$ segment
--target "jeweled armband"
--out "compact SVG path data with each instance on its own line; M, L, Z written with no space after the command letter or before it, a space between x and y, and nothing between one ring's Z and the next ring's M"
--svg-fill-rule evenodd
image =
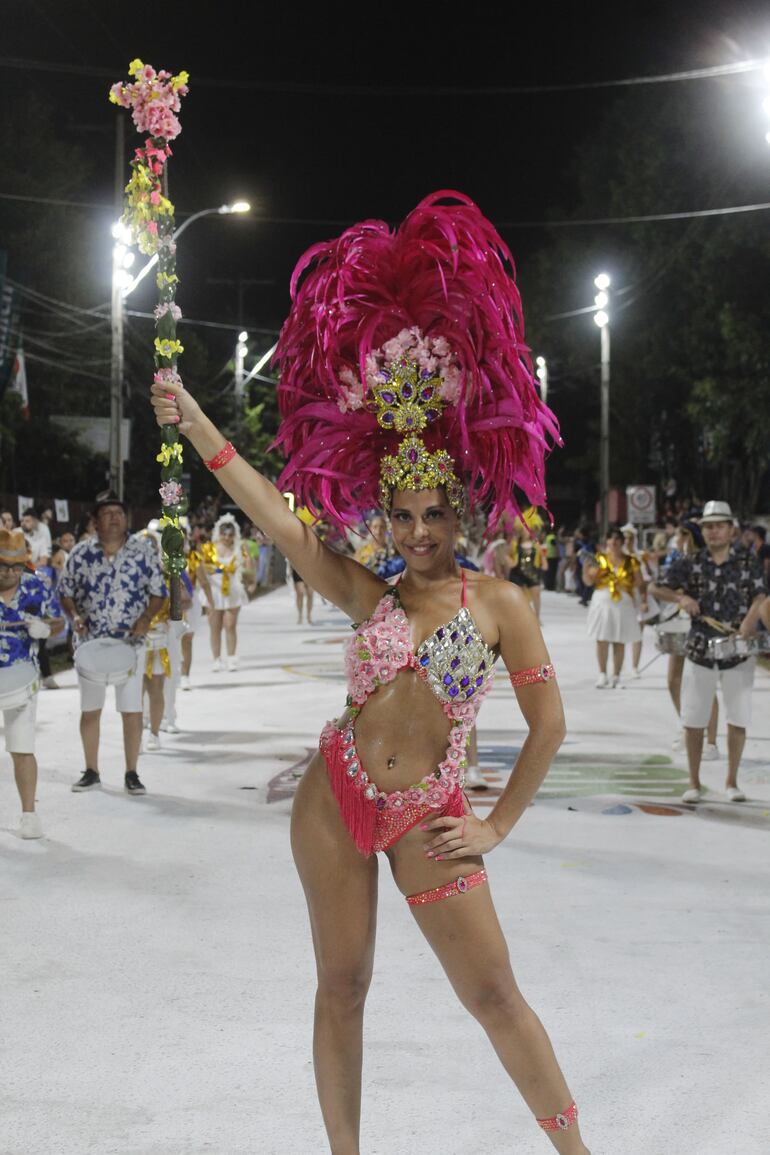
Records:
M541 682L547 682L555 678L555 671L552 663L542 664L510 674L510 680L513 687L516 688Z

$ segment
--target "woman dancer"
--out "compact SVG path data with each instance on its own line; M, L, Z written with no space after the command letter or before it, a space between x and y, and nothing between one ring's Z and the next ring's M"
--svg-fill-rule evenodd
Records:
M210 542L201 544L200 551L209 581L214 608L209 610L210 641L213 660L212 669L216 673L222 669L221 654L221 639L224 626L227 651L227 671L234 671L238 669L237 648L237 622L240 608L248 603L248 597L242 580L243 574L252 564L250 556L241 540L240 528L232 514L223 514L215 523Z
M647 609L645 587L638 559L624 550L624 536L621 529L613 527L608 534L604 552L596 555L595 560L586 560L583 566L583 582L595 590L590 602L587 626L589 635L596 640L599 675L596 688L616 688L620 683L626 645L641 641L641 630L638 619L637 599L643 612ZM610 644L613 650L613 672L611 680L608 679L607 668Z
M456 192L426 197L395 232L371 219L305 254L292 278L292 308L279 340L281 426L277 442L289 460L276 488L242 459L181 386L152 386L158 424L177 422L236 503L272 538L300 574L358 624L345 656L349 690L346 712L323 728L320 746L297 789L292 815L292 848L309 907L318 973L314 1049L318 1093L332 1153L358 1155L363 1008L373 964L377 887L377 851L385 851L397 885L463 1003L484 1026L504 1066L553 1144L564 1155L588 1155L577 1125L577 1110L541 1023L518 990L489 891L483 857L504 839L529 806L565 733L560 695L537 621L520 589L459 566L453 550L465 498L492 507L492 518L519 512L512 496L517 485L533 503L544 505L543 458L558 426L538 397L522 332L521 307L505 243L471 201ZM465 745L500 657L530 731L508 784L486 820L476 817L462 792ZM375 504L390 514L394 544L407 564L392 586L351 558L331 551L288 510L281 489L349 524Z

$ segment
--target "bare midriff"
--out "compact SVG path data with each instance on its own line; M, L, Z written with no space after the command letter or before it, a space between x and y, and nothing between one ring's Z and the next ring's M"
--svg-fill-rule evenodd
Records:
M335 724L341 729L347 724L353 725L357 750L370 777L382 791L389 793L406 789L435 770L446 756L451 723L436 696L414 670L405 668L391 681L378 687L359 709L348 707Z

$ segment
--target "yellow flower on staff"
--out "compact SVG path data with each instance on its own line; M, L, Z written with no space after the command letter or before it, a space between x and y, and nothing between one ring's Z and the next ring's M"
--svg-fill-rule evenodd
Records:
M179 279L176 274L168 274L164 272L159 272L156 277L156 284L159 289L166 287L178 285Z
M143 72L144 64L139 58L136 58L130 62L128 69L129 75L138 76Z
M170 84L171 88L175 93L181 86L189 84L189 73L186 71L182 71L176 76L172 77Z
M170 360L175 354L180 354L184 351L184 347L179 340L160 339L156 337L154 340L154 344L156 351L159 356Z
M178 516L172 517L163 514L159 520L159 528L162 529L168 526L172 526L176 528L180 527L179 519Z
M161 446L160 451L156 457L156 461L163 465L164 467L168 467L173 458L181 464L183 459L183 447L181 442L177 442L172 445L165 444Z

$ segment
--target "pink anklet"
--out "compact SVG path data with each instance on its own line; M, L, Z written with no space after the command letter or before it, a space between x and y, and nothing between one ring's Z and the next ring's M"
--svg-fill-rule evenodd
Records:
M475 873L458 879L448 884L423 892L405 897L409 905L420 905L439 901L456 894L463 894L468 890L487 881L487 870L483 869Z
M536 1119L537 1124L545 1131L567 1130L577 1120L578 1114L578 1109L574 1101L564 1113L558 1113L554 1116L543 1119Z

